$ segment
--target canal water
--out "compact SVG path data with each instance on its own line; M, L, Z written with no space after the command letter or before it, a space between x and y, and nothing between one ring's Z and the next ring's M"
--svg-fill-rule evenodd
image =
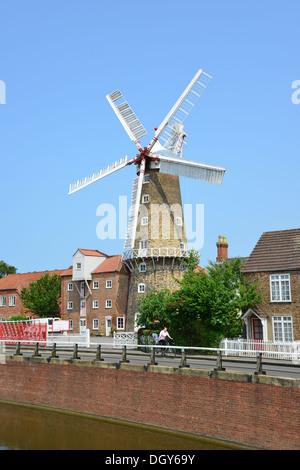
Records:
M0 450L7 450L140 450L222 450L229 449L229 447L187 436L177 435L128 425L116 422L109 422L97 418L83 417L75 415L4 403L0 403Z

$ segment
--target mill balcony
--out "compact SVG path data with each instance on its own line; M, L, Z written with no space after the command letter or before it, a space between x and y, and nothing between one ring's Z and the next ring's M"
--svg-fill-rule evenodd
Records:
M146 248L132 249L124 251L122 257L123 261L139 258L159 258L163 257L176 258L184 258L189 256L189 251L186 249L182 249L178 247L160 247L156 248Z

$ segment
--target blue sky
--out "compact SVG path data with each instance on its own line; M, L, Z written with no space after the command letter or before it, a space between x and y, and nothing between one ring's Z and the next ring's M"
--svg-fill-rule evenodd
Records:
M100 240L96 234L97 222L96 210L100 204L109 203L118 208L119 196L131 196L134 168L128 167L72 195L67 196L69 183L96 171L126 155L133 157L137 152L106 100L106 95L119 87L148 132L141 142L145 147L152 138L154 127L158 126L198 69L202 68L214 78L185 123L188 145L184 153L185 158L225 166L227 170L221 186L194 180L181 179L183 203L204 205L204 244L201 250L201 265L205 266L209 259L215 260L217 235L227 235L230 256L248 256L263 231L299 228L299 140L300 106L292 103L292 83L300 78L299 24L300 0L278 1L212 1L188 0L184 2L164 0L147 2L134 1L66 0L11 0L0 4L0 79L6 84L6 104L0 104L0 258L24 272L68 267L77 248L95 248L108 254L122 253L124 240Z

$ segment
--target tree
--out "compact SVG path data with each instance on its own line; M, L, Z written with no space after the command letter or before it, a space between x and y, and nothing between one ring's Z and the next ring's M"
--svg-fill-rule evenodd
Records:
M251 284L242 272L243 262L241 258L237 258L230 260L224 260L220 263L214 263L210 262L206 272L196 272L190 269L185 274L183 280L179 282L180 287L173 295L173 300L169 306L169 313L172 308L172 327L178 330L180 339L188 344L196 344L206 346L217 346L222 337L236 337L242 333L242 323L241 316L248 308L261 302L261 296L257 291L257 285Z
M140 301L139 308L139 315L137 319L137 324L142 327L143 325L147 328L154 329L161 329L165 326L168 326L170 322L167 311L167 307L168 301L170 295L170 291L166 290L160 291L152 291L148 294Z
M59 300L61 296L61 277L56 274L52 275L46 274L34 282L30 283L28 288L23 288L21 292L21 298L26 309L26 313L29 312L36 314L43 318L48 317L54 317L60 314Z
M2 260L0 262L0 278L1 278L9 274L15 274L17 270L15 267L10 265L6 263Z
M139 319L144 321L146 327L152 327L157 321L161 326L162 322L167 324L175 337L177 344L212 347L217 347L221 338L228 337L235 337L241 334L242 330L241 314L250 307L261 302L262 298L257 291L257 286L250 283L242 272L243 262L240 257L229 261L224 259L221 263L214 263L210 262L207 271L194 271L197 264L197 258L193 252L185 261L186 269L182 280L178 280L178 289L174 292L158 293L153 292L144 298L141 310L143 315Z

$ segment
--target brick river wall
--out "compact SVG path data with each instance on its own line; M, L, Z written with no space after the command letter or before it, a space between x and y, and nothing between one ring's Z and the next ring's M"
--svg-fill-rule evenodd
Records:
M156 366L144 367L132 364L117 364L78 360L51 359L50 362L42 358L31 359L22 357L6 356L5 364L0 364L0 400L29 404L64 410L90 414L186 432L217 440L223 440L245 446L269 449L300 449L300 380L218 371L213 372L196 370L186 368L178 369Z

